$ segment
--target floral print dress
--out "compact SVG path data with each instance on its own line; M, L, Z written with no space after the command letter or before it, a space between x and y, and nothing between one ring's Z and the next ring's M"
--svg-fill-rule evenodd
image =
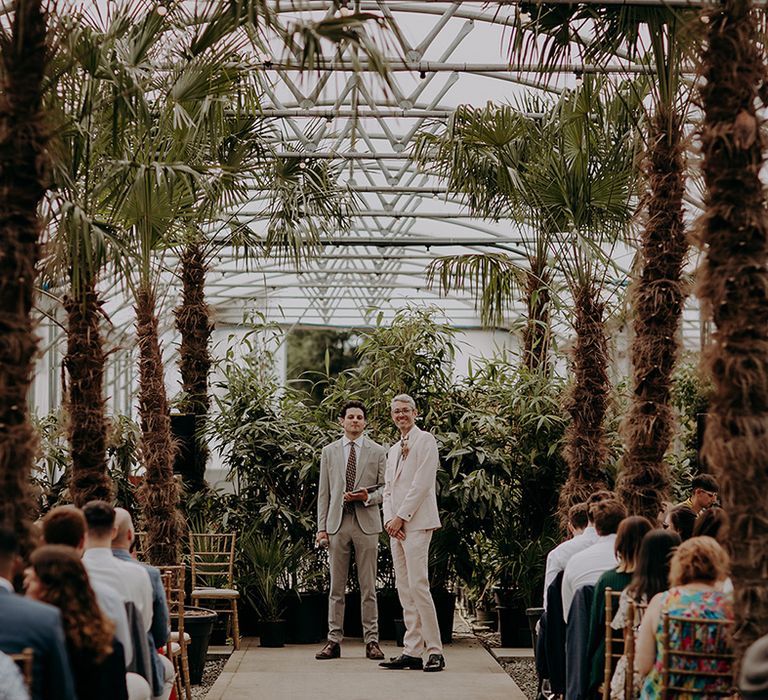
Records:
M661 612L665 612L672 616L718 620L733 620L732 595L713 590L690 590L683 586L673 588L663 593ZM670 625L670 647L681 650L713 650L723 644L720 634L720 626L714 624L703 628L683 623ZM656 660L653 668L646 678L640 696L641 700L655 700L661 696L662 660L662 619L660 619L656 634ZM683 700L722 697L724 689L717 679L713 682L705 677L696 677L686 680L690 687L700 691L694 694L678 694L674 697ZM690 670L727 671L731 665L729 660L718 660L714 662L707 660L693 659L686 664L682 663L678 656L672 660L678 668ZM679 685L682 679L673 673L670 674L670 684ZM727 648L721 648L717 652L726 652Z

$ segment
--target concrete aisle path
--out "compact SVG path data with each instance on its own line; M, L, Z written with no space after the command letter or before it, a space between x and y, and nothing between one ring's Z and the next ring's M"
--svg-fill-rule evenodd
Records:
M342 659L316 661L314 655L323 645L291 645L278 649L259 648L257 638L242 639L241 649L233 653L221 674L207 695L207 700L525 700L525 696L489 653L475 639L461 639L446 647L445 652L447 667L442 673L427 673L419 671L392 671L379 668L377 662L365 659L362 640L346 640L342 647ZM386 657L398 655L401 651L390 642L381 644Z

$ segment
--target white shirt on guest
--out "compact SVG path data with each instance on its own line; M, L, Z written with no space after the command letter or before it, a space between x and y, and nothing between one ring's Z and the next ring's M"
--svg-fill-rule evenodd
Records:
M140 615L148 632L152 626L153 614L153 600L151 580L148 573L141 565L123 561L113 556L111 548L105 547L98 547L85 550L82 559L90 580L104 583L113 588L128 601L132 601Z
M618 564L615 552L616 533L599 537L596 542L584 550L573 555L566 565L562 585L563 618L567 623L570 607L577 589L587 585L594 585L605 571L615 568Z
M550 585L554 580L559 572L565 569L568 562L573 555L584 550L594 544L598 541L597 531L593 525L588 525L581 533L563 542L550 551L546 559L546 563L544 585L544 601L543 603L545 610L547 605L546 597L547 591Z
M114 635L124 648L125 666L129 666L133 659L133 647L125 605L126 599L114 588L100 580L89 578L89 582L93 590L102 613L116 625Z

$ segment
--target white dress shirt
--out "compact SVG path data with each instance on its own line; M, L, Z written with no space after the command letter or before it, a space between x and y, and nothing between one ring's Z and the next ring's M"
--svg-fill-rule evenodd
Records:
M116 590L102 581L89 578L89 582L95 594L99 606L103 614L115 624L115 630L114 635L124 648L125 666L129 666L133 659L133 647L125 605L126 599Z
M148 573L141 565L123 561L113 556L111 548L105 547L96 547L85 551L82 560L91 581L101 582L113 588L128 601L132 601L140 615L148 632L152 626L153 614L153 601L151 580Z
M343 438L343 448L345 464L345 469L348 462L350 453L351 445L355 444L356 460L356 464L359 463L360 451L362 449L363 441L363 436L361 435L354 440L350 440L345 434ZM367 493L366 500L362 502L366 507L370 505L370 494ZM375 484L363 484L363 487L373 486Z
M544 585L544 600L543 604L545 609L547 604L546 598L547 590L560 571L564 570L568 562L573 555L584 550L594 544L598 541L597 531L593 525L588 525L581 533L563 542L550 551L546 559L546 563Z
M0 588L4 588L8 591L12 593L15 593L14 587L10 581L2 577L0 577Z
M615 552L616 533L598 537L597 542L580 552L573 555L566 565L562 585L563 616L567 623L570 607L576 590L586 585L594 585L605 571L615 568L618 564Z

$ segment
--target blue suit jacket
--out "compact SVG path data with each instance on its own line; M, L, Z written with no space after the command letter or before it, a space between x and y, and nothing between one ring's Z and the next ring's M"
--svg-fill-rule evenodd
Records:
M76 700L74 685L67 652L60 611L55 607L19 596L0 586L0 650L7 653L18 653L28 646L34 650L34 659L32 696L34 700Z

